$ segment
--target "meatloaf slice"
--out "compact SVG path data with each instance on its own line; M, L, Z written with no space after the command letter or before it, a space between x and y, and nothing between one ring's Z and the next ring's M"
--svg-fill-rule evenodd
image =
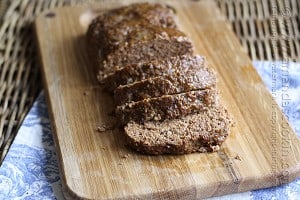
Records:
M192 91L180 94L166 95L159 97L152 98L146 99L140 101L127 103L123 105L116 107L116 114L122 124L126 124L130 121L135 121L141 123L148 121L161 121L166 119L170 119L182 117L192 113L196 113L208 109L213 104L217 103L217 93L216 89L207 89L205 90Z
M205 89L215 87L216 83L216 77L213 71L207 68L202 68L197 71L190 71L187 73L173 73L169 75L162 76L146 79L132 83L133 84L122 85L115 89L114 93L114 97L116 105L121 105L133 101L139 101L147 98L158 97L168 94L177 94L190 91L197 90Z
M165 75L169 75L175 73L180 73L184 74L185 73L196 72L202 68L206 67L205 58L199 55L195 56L191 56L183 55L161 60L155 60L150 62L128 65L121 69L116 70L114 74L109 75L103 82L107 90L111 92L117 87L121 85L124 85L139 81L153 77Z
M150 121L143 124L137 123L133 121L129 122L125 127L125 134L127 138L127 141L130 147L142 153L158 155L159 154L182 154L196 152L210 152L217 151L228 135L232 122L231 118L225 108L221 106L214 106L204 111L184 116L178 119L170 119L162 122L156 121Z
M100 82L108 76L112 74L117 70L126 66L126 65L155 60L163 60L171 57L185 55L191 55L193 52L193 46L189 38L182 32L176 29L164 28L147 23L144 23L132 21L128 21L123 23L120 27L116 27L107 30L103 37L105 41L111 43L106 48L102 49L102 57L100 58L98 78ZM119 40L120 32L123 32L123 25L126 30L130 30L126 35L125 40Z

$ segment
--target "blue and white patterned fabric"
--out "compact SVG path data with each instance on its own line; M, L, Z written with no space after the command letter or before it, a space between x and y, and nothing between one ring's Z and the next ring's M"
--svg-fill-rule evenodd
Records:
M5 199L26 199L30 200L41 199L64 199L62 192L57 159L52 136L45 98L42 92L34 104L24 121L7 155L0 168L0 200ZM300 137L300 63L266 62L257 62L253 62L257 70L277 101L279 105L282 105L282 98L283 92L289 100L289 107L292 109L283 109L296 132ZM282 186L235 194L212 198L213 199L222 199L226 200L237 199L276 199L280 200L287 199L300 199L300 177L291 183Z
M44 94L42 93L37 99L24 121L7 155L0 168L0 199L26 199L30 200L41 199L63 199L61 188L61 185L57 160L51 130Z

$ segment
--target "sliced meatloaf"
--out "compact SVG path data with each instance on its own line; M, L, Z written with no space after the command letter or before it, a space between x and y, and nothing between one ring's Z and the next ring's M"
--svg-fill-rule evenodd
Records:
M211 152L219 150L220 146L224 141L228 135L232 122L231 118L225 108L221 106L214 106L202 112L192 114L175 119L166 120L162 122L156 121L150 121L142 124L131 121L125 126L125 134L127 137L128 143L130 147L140 152L150 154L182 154L196 152Z
M123 105L116 107L116 114L122 124L126 124L130 121L135 121L141 123L148 121L162 121L166 119L170 119L177 118L185 116L189 114L196 113L208 109L213 104L217 103L217 91L214 89L207 89L205 90L192 91L188 92L179 94L168 95L164 95L160 97L145 99L140 101L127 103Z
M183 73L181 74L199 71L202 68L206 67L206 63L204 57L200 56L191 56L183 55L161 60L155 60L150 62L128 65L121 69L115 71L115 73L110 75L103 81L106 89L111 92L117 87L121 85L124 85L139 81L153 77L166 75L170 75L174 73Z
M232 121L227 111L219 101L218 90L216 84L216 77L213 71L207 65L204 58L200 56L193 56L193 46L191 41L184 33L177 29L174 16L174 10L167 6L159 4L139 3L111 10L94 19L88 29L87 34L88 52L94 67L97 68L97 77L100 83L104 84L106 90L113 92L116 104L115 113L124 129L129 145L134 149L143 153L158 155L159 154L181 154L195 152L210 152L217 151L228 135Z
M115 89L114 93L114 97L116 105L121 105L133 101L139 101L147 98L158 97L168 94L177 94L190 91L197 90L205 89L215 87L216 83L216 79L215 75L213 71L207 68L202 68L197 71L190 71L186 73L181 73L181 72L169 74L164 76L160 76L152 78L146 79L132 83L133 84L122 85Z

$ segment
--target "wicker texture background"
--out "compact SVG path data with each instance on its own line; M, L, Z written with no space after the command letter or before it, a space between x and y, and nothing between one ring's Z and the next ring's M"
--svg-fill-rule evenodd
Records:
M221 10L227 17L231 23L234 31L239 38L243 46L247 49L248 53L253 60L279 60L300 61L300 17L299 13L300 7L300 0L217 0L219 6Z
M28 111L42 87L32 24L35 16L47 9L56 7L81 3L90 3L94 1L72 0L0 0L0 22L1 26L0 31L0 164L3 159L19 127ZM216 0L221 10L227 17L245 49L253 60L281 60L300 61L300 17L299 13L300 3L296 0Z

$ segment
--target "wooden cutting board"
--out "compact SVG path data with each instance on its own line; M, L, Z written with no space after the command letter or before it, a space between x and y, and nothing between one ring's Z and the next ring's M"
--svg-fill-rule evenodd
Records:
M53 127L53 132L58 153L65 195L70 198L95 199L129 198L176 199L189 199L209 197L269 187L289 182L299 176L300 149L298 139L254 68L250 60L242 48L230 27L213 2L208 0L200 1L167 1L176 9L180 28L194 40L197 53L206 56L210 64L217 72L222 100L236 121L236 126L232 128L231 133L219 152L203 154L197 153L179 156L152 156L142 155L130 150L126 147L120 130L97 131L97 127L111 126L115 119L108 114L113 110L112 98L103 92L96 82L95 75L92 71L86 51L84 35L91 17L97 12L134 2L127 0L109 2L93 5L60 8L44 13L36 19L35 24L46 93Z

